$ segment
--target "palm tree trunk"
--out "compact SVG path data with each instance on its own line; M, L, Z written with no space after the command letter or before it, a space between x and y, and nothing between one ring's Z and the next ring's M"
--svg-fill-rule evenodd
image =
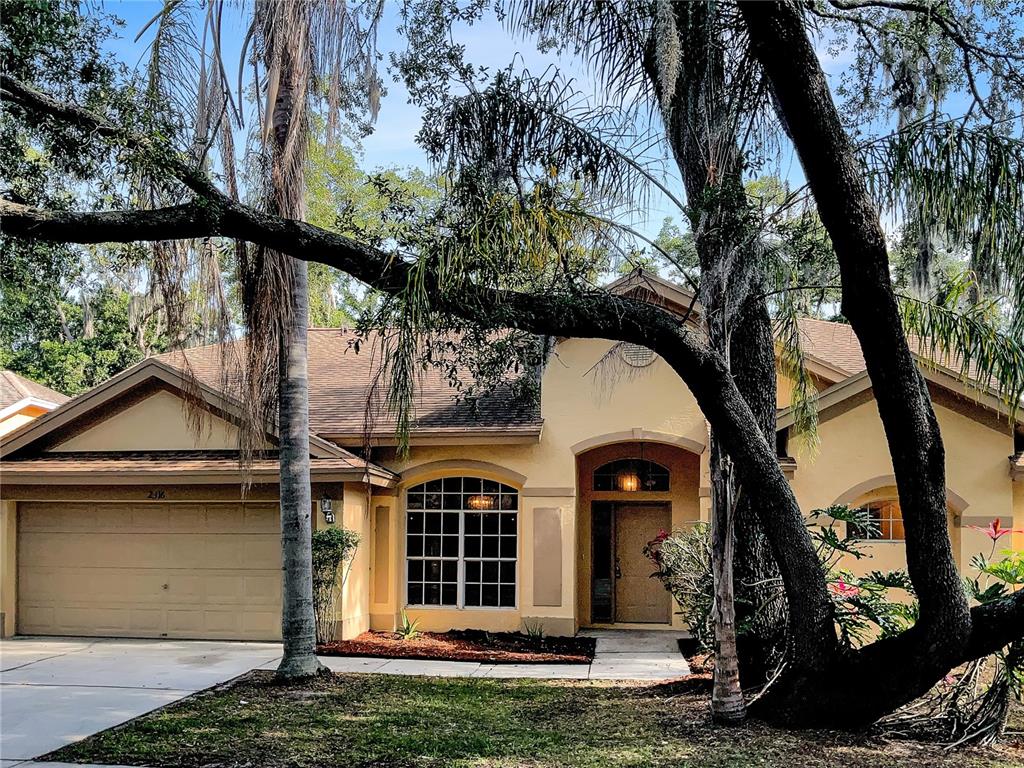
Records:
M313 602L311 549L312 521L312 505L310 481L309 416L307 360L308 295L307 263L288 258L287 262L291 273L290 315L281 344L279 386L279 419L280 501L282 540L283 580L282 633L284 644L283 657L277 671L279 677L291 679L317 674L321 666L315 654L316 636Z
M712 519L711 534L714 589L713 617L715 644L715 657L711 708L713 720L720 723L735 723L743 720L747 712L740 681L733 569L735 542L733 483L729 462L713 433L711 440L711 461L721 469L713 473L712 492Z
M316 656L316 636L312 578L312 506L310 476L308 374L307 366L308 294L308 264L275 253L286 278L288 307L281 327L279 357L279 446L283 576L282 619L283 657L277 671L278 678L293 679L314 675L322 668ZM278 36L271 47L279 51L276 60L267 67L279 66L278 85L267 108L272 122L270 204L275 213L301 221L305 212L304 148L306 139L305 106L308 59L309 9L304 5L290 7L273 6L283 17L268 27Z

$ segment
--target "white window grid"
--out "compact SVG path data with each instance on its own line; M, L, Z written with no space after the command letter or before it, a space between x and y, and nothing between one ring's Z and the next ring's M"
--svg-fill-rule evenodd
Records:
M519 525L518 492L510 486L474 477L456 477L431 481L409 488L406 497L406 557L404 587L406 603L409 607L452 608L515 609L518 604L518 541ZM468 502L472 496L493 497L493 508L471 508ZM420 591L416 596L410 592L418 587Z
M872 502L860 506L860 510L865 513L874 524L870 533L866 530L860 532L860 539L872 541L905 541L904 525L901 510L897 500Z

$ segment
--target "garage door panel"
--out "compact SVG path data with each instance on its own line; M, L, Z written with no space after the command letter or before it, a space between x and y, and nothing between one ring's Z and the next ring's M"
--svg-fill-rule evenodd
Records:
M275 505L247 505L245 511L245 531L252 533L266 533L275 535L279 533L281 524L279 508Z
M19 629L21 633L143 636L230 639L276 639L280 638L281 562L278 513L275 505L207 504L178 505L157 503L149 505L129 504L19 505ZM93 521L92 527L83 528L82 521Z
M244 637L258 638L272 636L280 636L281 630L281 614L279 609L275 611L264 611L248 610L242 615Z

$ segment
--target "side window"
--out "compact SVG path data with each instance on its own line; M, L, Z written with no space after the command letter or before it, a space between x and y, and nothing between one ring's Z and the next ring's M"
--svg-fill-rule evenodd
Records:
M849 527L849 533L852 537L866 540L901 541L905 539L903 520L898 500L888 500L868 503L860 508L868 517L871 523L867 526L856 525L851 523Z

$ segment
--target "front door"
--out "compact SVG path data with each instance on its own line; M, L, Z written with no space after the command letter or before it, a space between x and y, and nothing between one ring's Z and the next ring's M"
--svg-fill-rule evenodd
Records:
M670 510L667 505L615 505L615 621L625 623L671 623L671 597L659 580L651 577L655 567L643 554L643 547L656 537L661 530L669 530L671 523Z

